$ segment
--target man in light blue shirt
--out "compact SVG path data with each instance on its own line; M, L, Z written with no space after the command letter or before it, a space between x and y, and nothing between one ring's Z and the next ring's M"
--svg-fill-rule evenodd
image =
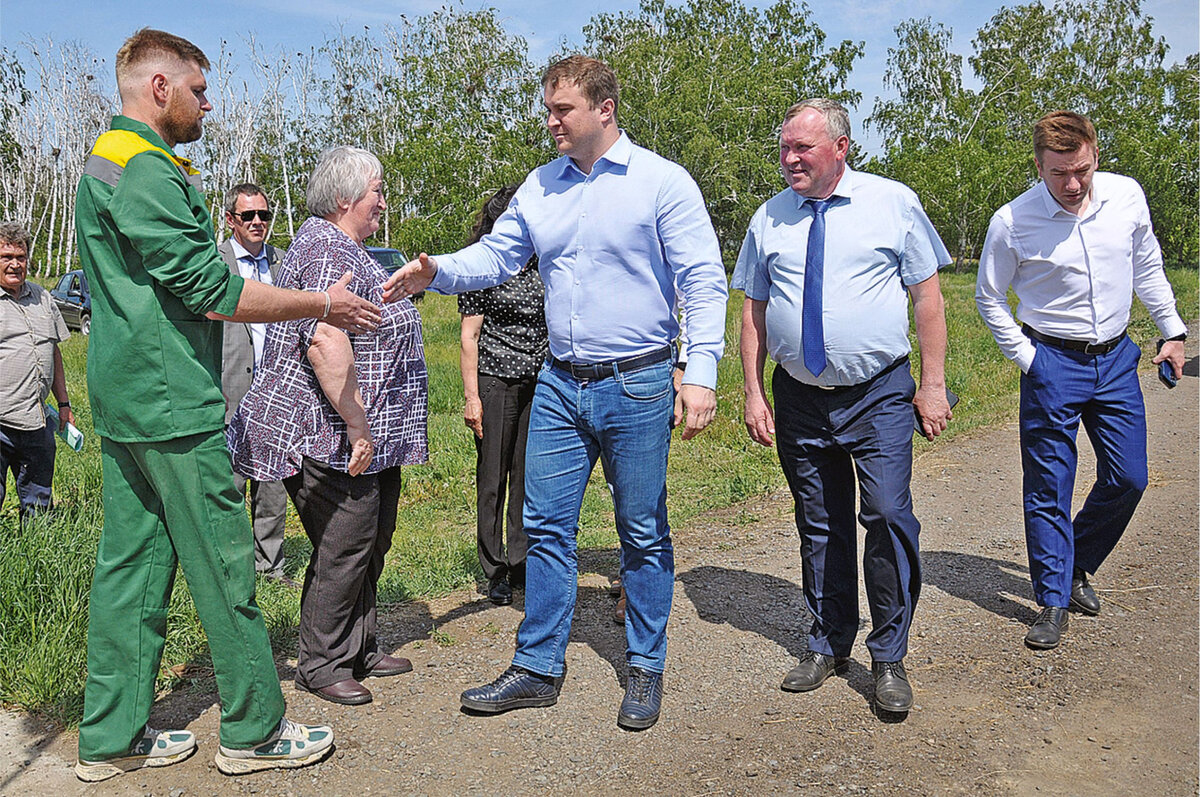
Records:
M901 184L846 167L850 128L845 108L832 100L814 99L795 104L785 115L780 138L780 164L789 187L762 204L752 219L734 272L733 287L745 291L741 352L746 392L745 423L753 440L772 446L778 424L780 460L796 503L806 604L814 619L805 655L782 683L786 691L811 691L846 664L858 627L858 613L854 484L857 473L861 496L859 519L865 527L864 576L874 629L866 639L876 683L875 704L883 711L906 713L914 702L902 661L920 585L917 523L909 490L915 406L922 431L930 440L942 432L951 416L944 381L946 330L937 270L951 259L913 192ZM921 355L921 385L918 391L909 370L908 300L911 295ZM773 375L774 413L766 398L763 370L767 353L779 364Z
M676 289L683 295L688 336L685 373L680 390L685 441L704 429L716 413L716 368L723 351L726 282L717 240L698 187L683 168L633 144L617 125L618 86L613 70L595 59L573 56L552 66L543 77L547 124L562 157L530 173L489 235L463 251L433 258L424 254L397 272L384 287L389 301L427 288L453 294L501 283L536 253L544 283L551 358L540 373L529 423L524 521L528 537L526 615L519 632L513 665L492 683L462 693L463 707L483 714L556 703L576 596L576 538L581 497L597 458L603 457L613 486L617 528L622 544L629 677L617 724L629 729L649 728L659 717L674 566L666 509L665 475L671 427L676 423L672 379L672 344L680 328L673 312Z

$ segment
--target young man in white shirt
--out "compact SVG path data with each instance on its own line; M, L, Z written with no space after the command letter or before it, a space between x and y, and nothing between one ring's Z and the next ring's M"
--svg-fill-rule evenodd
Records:
M1039 119L1034 128L1035 157L1041 182L998 210L991 220L979 265L975 302L1005 355L1021 368L1020 428L1024 479L1024 518L1031 577L1040 613L1024 640L1031 649L1054 649L1068 626L1068 607L1092 616L1100 613L1100 603L1088 581L1113 549L1130 521L1147 483L1145 408L1136 369L1141 350L1126 336L1132 293L1136 292L1167 341L1152 362L1169 361L1177 378L1182 374L1186 326L1178 315L1141 186L1129 177L1099 171L1096 129L1084 115L1056 110ZM1072 520L1070 513L1077 459L1076 434L1081 420L1096 451L1098 477L1081 509ZM1019 299L1016 322L1010 313L1006 297L1010 284Z

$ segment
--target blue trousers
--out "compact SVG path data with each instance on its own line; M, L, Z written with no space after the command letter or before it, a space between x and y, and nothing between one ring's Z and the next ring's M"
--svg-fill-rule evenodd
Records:
M622 548L623 580L627 596L626 627L627 664L658 673L665 669L666 629L672 601L674 578L673 549L667 520L665 479L674 402L670 360L652 366L600 380L580 380L553 366L544 366L539 375L530 416L525 465L524 525L527 536L525 617L519 629L514 664L542 675L562 676L577 590L577 538L579 513L585 486L598 458L602 457L613 488L616 524Z
M913 513L910 488L915 385L906 358L864 384L828 390L799 383L778 366L773 377L777 449L795 504L795 518L801 542L805 602L814 619L809 635L809 650L842 658L850 654L859 624L854 484L857 473L860 502L858 520L865 529L863 572L873 627L865 642L874 662L898 661L906 656L908 635L920 589L919 524Z
M1132 517L1147 484L1146 425L1144 404L1136 369L1141 350L1128 338L1105 355L1088 355L1040 343L1028 373L1021 377L1020 432L1022 452L1025 531L1032 583L1038 606L1067 607L1074 566L1093 574L1116 545ZM1076 434L1081 420L1092 443L1097 459L1097 480L1073 521L1070 514L1077 464Z
M10 469L13 473L19 505L19 515L23 518L51 507L51 491L56 450L53 424L48 421L46 426L32 430L22 430L0 424L0 505L5 499L6 479Z

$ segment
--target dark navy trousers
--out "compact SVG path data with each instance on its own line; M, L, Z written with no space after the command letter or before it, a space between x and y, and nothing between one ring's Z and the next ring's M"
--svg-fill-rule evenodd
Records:
M809 634L809 650L839 657L849 656L859 624L857 557L854 486L857 473L860 497L858 520L865 529L863 571L873 627L865 642L874 662L898 661L906 655L908 634L920 589L919 524L913 513L911 491L914 380L905 357L869 381L857 386L827 390L797 382L781 366L774 369L773 384L778 455L795 501L795 518L801 542L805 602L814 619Z
M1113 351L1102 355L1090 355L1036 342L1037 352L1028 372L1021 377L1020 430L1022 452L1025 530L1031 577L1037 604L1044 607L1066 607L1069 603L1073 566L1093 574L1113 549L1126 528L1147 485L1146 426L1144 403L1136 369L1141 350L1127 337ZM1070 514L1077 464L1076 434L1081 420L1098 459L1096 481L1073 521Z

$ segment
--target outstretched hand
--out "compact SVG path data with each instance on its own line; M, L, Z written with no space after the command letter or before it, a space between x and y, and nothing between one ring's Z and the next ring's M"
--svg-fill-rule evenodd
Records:
M394 302L425 290L429 285L437 272L437 265L435 260L423 251L416 260L411 261L395 272L385 282L383 286L383 298L385 302Z

